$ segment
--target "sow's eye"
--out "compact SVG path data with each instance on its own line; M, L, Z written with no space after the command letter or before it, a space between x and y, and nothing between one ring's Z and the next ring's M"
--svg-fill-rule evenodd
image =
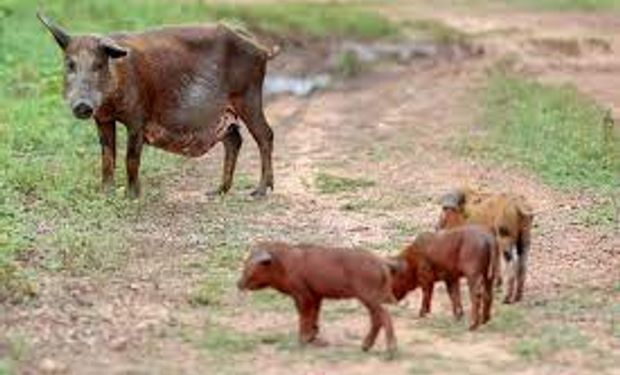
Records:
M99 71L103 69L104 67L104 63L102 62L95 62L93 66L93 70L95 71Z
M67 60L66 63L66 70L71 73L75 72L76 68L76 64L75 61L71 60Z

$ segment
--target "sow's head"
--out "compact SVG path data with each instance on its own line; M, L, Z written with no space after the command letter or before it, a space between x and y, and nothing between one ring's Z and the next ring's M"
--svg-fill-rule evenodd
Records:
M110 91L113 86L113 80L111 72L111 63L128 55L128 51L113 40L105 37L89 35L72 36L41 13L37 13L37 17L49 31L64 54L64 95L74 115L79 119L89 119L97 110L101 104L106 93Z

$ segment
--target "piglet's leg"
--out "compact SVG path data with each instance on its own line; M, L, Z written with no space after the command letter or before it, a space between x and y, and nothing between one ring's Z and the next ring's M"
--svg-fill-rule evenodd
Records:
M529 248L529 238L525 244L526 245L520 245L520 250L516 264L516 271L515 269L517 283L515 296L513 301L517 302L521 300L523 295L525 281L527 270L527 263Z
M483 324L487 323L490 319L491 315L491 310L493 299L493 280L486 278L484 282L484 291L482 305L483 314L482 319Z
M327 342L322 340L318 338L319 328L319 324L318 322L320 314L321 304L321 299L317 299L312 306L310 310L308 320L309 318L309 324L311 328L309 329L312 343L317 346L326 346Z
M463 309L461 301L460 283L458 279L455 280L446 280L446 286L452 305L453 314L456 319L459 320L463 317Z
M434 286L434 282L430 282L422 285L423 298L420 311L418 316L422 317L426 316L431 310L431 305Z
M503 302L509 304L515 302L514 295L515 295L515 291L517 272L516 273L517 264L517 260L513 258L508 262L506 267L507 275L506 281L507 285L505 295Z
M362 349L366 351L373 347L377 336L381 328L383 322L382 311L382 307L376 303L368 302L364 302L364 304L368 310L370 315L371 325L370 329L363 342Z
M397 348L396 340L393 327L392 321L389 312L382 307L380 307L381 314L382 324L385 329L386 335L386 339L388 356L391 360L395 356Z
M481 318L480 314L482 298L483 290L482 279L479 275L468 278L468 284L471 302L471 306L470 325L469 330L475 330L479 326L481 322Z
M318 333L318 319L320 307L320 300L306 299L300 299L295 300L299 315L299 340L302 345L310 343L314 341Z

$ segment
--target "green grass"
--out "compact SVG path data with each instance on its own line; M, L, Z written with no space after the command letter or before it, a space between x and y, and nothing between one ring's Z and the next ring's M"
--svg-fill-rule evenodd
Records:
M251 335L242 333L221 325L211 323L204 329L203 336L197 345L211 353L226 353L227 355L236 354L253 351L259 344L259 339Z
M549 10L583 10L587 11L604 10L616 9L620 8L620 0L502 0L506 3L512 5Z
M392 38L401 35L398 27L377 13L354 5L335 2L329 2L319 5L306 2L298 2L294 3L237 5L229 4L204 5L215 17L240 21L247 26L275 33L301 33L314 37L350 37L366 39L375 38Z
M354 178L338 176L328 173L320 172L315 177L315 185L319 192L323 194L331 194L354 191L364 188L371 187L375 185L374 181L363 178Z
M5 336L7 337L0 336L0 375L16 374L17 372L18 364L25 355L27 350L27 344L24 338L20 336Z
M81 122L74 119L61 98L62 72L61 54L51 37L35 17L35 11L41 5L35 0L5 0L0 3L0 108L0 300L18 300L20 295L29 295L32 288L26 285L36 277L33 260L44 269L80 274L85 272L115 270L128 247L126 221L139 220L144 205L139 202L128 202L123 198L125 179L123 163L125 134L123 127L119 125L117 186L116 197L106 197L99 194L100 164L100 151L95 128L91 122ZM286 39L287 33L315 37L335 37L372 38L397 36L398 28L380 16L359 6L331 3L323 5L300 4L255 4L244 6L193 1L170 3L163 0L129 0L124 2L91 0L80 1L58 0L41 6L48 15L70 31L76 33L136 30L168 24L211 22L222 18L243 24L247 27L277 33ZM146 147L141 173L145 194L142 202L159 199L158 182L176 170L183 159ZM248 179L240 176L237 186L248 185Z
M561 351L575 349L583 349L587 347L589 340L579 330L572 326L566 325L548 325L535 333L522 338L515 343L512 348L515 353L521 357L528 360L537 360L544 359L549 360L549 356Z
M573 86L548 86L526 78L519 77L498 69L490 75L489 82L483 94L484 100L484 111L483 120L489 131L488 136L478 143L474 138L468 147L477 151L481 151L483 155L497 159L514 161L532 170L546 182L553 186L563 188L591 188L609 192L620 188L620 140L616 131L609 128L605 121L606 111L596 103L582 95Z
M407 21L402 25L406 28L412 31L415 35L428 38L431 40L441 44L457 44L470 42L471 37L462 31L452 27L438 20L432 19L419 19L417 20Z

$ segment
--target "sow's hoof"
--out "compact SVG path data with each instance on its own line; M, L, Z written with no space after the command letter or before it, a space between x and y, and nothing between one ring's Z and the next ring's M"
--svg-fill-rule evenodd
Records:
M255 198L261 198L266 196L267 194L267 187L265 187L259 186L250 193L251 196Z

